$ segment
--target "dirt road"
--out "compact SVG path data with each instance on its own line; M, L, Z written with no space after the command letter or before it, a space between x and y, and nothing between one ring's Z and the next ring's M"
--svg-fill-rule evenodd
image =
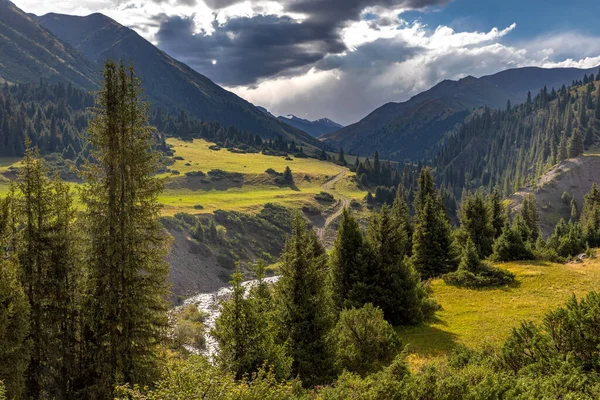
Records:
M331 224L334 221L343 213L343 209L350 206L350 199L336 191L335 186L338 182L346 177L348 170L344 168L344 170L324 183L321 187L323 191L329 193L338 199L337 203L326 217L324 223L320 226L316 226L315 229L320 240L323 241L327 229Z

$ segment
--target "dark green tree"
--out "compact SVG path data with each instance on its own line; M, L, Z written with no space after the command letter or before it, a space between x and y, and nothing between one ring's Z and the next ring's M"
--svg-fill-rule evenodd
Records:
M469 194L463 199L459 210L460 228L458 235L462 242L463 248L469 240L473 242L480 258L485 260L492 252L492 247L495 237L495 229L492 223L492 209L488 206L482 193L478 191L473 194Z
M331 377L332 357L327 341L327 337L333 325L333 307L327 284L327 256L316 235L300 215L296 215L293 221L291 235L287 241L282 254L280 268L281 276L275 287L275 293L278 312L278 320L284 341L288 346L292 359L292 375L299 376L306 387L328 382Z
M141 83L133 69L107 61L103 73L103 85L97 97L93 116L89 123L88 138L92 148L92 157L96 162L87 164L84 176L86 182L81 197L86 208L84 220L89 239L87 259L88 271L88 298L85 308L85 356L81 391L87 398L112 399L115 385L120 383L149 384L156 378L159 345L163 330L167 323L167 278L169 267L165 260L168 238L159 221L161 207L157 199L163 188L163 181L154 175L159 167L158 154L151 150L153 129L148 123L148 104L141 101Z
M501 235L495 240L493 247L492 260L502 262L524 260L531 260L535 259L529 242L523 239L523 235L521 232L518 221L514 220L512 225L506 224Z
M437 194L435 190L435 185L433 176L429 167L427 167L422 169L419 175L418 180L417 192L416 192L414 200L414 211L417 216L422 212L425 206L426 200L429 197L436 198Z
M421 278L425 280L439 276L457 269L457 264L455 250L453 244L453 238L452 231L444 210L438 198L428 195L425 200L424 206L417 216L412 241L412 256L411 261L417 271L421 274Z
M520 213L522 217L525 224L529 230L531 235L531 243L535 242L540 235L540 218L537 203L536 197L532 192L524 196Z
M401 232L401 236L406 238L404 254L408 256L412 255L412 242L413 228L411 222L410 210L405 200L404 189L403 185L399 184L397 189L395 198L391 208L391 215L398 228Z
M346 162L343 148L340 148L339 156L338 159L339 163L343 165L347 165L347 162Z
M286 168L283 174L283 181L288 184L293 184L294 182L294 181L291 169L290 170L289 166L286 166Z
M585 236L590 246L600 246L600 187L594 182L590 191L584 196L584 204L580 220L582 225Z
M508 218L505 207L502 201L502 196L498 187L495 187L491 194L488 197L488 207L490 211L491 215L491 223L494 230L494 240L502 234L502 230L506 223Z
M579 129L575 129L568 143L568 154L569 158L576 158L584 153L584 142L583 137Z

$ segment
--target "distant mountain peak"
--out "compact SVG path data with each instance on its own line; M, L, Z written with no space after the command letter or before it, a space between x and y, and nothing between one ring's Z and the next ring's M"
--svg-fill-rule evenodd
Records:
M292 114L287 114L287 115L278 117L279 120L302 130L312 136L317 137L337 130L344 127L328 118L321 118L317 120L311 121L310 120L298 117Z

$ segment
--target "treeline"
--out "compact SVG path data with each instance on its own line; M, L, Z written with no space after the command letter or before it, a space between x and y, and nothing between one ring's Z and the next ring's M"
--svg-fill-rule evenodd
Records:
M530 94L525 103L515 106L508 103L506 109L494 111L485 109L472 115L441 147L433 163L439 182L449 189L459 198L463 190L483 187L490 190L498 185L504 195L508 195L533 181L554 165L565 159L579 156L588 148L594 144L600 130L600 74L596 77L586 77L569 88L563 86L559 91L543 88L533 99Z
M167 322L167 278L169 267L165 260L168 238L159 221L160 207L157 198L162 189L162 181L154 176L159 160L158 152L152 151L153 131L147 120L148 106L140 101L141 85L133 70L108 62L103 71L104 84L97 96L88 131L91 156L95 161L86 165L81 195L82 211L76 211L72 189L52 173L31 143L27 142L23 164L0 208L0 235L5 253L0 262L0 381L8 399L112 399L115 385L128 382L144 385L151 384L159 377L159 349Z

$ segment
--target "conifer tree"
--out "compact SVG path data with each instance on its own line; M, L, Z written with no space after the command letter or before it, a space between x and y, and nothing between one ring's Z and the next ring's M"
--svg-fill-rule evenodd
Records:
M494 240L501 235L503 227L505 226L508 216L507 218L506 210L502 202L502 196L498 188L499 187L495 187L491 194L489 195L488 200L488 206L490 210L491 216L491 223L494 230Z
M345 165L348 163L346 162L343 148L340 148L339 156L338 160L340 164Z
M436 197L437 195L435 189L433 176L429 167L427 167L422 169L419 175L418 182L417 191L415 195L414 204L414 210L417 217L423 210L427 197Z
M386 205L384 205L379 213L375 213L371 220L368 232L369 257L366 262L369 273L368 283L364 285L363 304L370 303L382 309L387 320L396 325L419 323L430 316L432 309L427 306L428 299L420 281L418 274L410 263L404 257L405 242L406 238L403 231L399 230Z
M221 304L221 310L211 334L217 341L219 345L216 360L223 370L232 373L238 380L256 373L266 364L267 368L272 368L278 378L283 379L288 378L291 361L285 354L284 347L275 343L276 333L270 320L270 313L262 302L266 297L258 295L265 287L259 287L257 292L247 294L247 290L242 283L243 277L238 267L231 280L232 290L232 297ZM258 285L263 285L260 277Z
M511 225L507 222L501 235L495 240L493 247L492 260L506 262L506 261L531 260L535 258L532 252L530 243L523 239L523 235L519 226L518 219L519 215Z
M27 297L19 278L17 258L12 255L5 255L0 260L0 382L3 382L9 399L26 398L25 373L27 369L30 349L28 341L30 308ZM0 201L0 234L3 246L8 247L10 243L8 228L10 217L12 196Z
M590 191L584 196L584 204L580 221L582 225L585 236L590 246L596 246L600 245L600 187L594 182Z
M401 233L401 234L406 240L405 244L404 255L410 256L412 253L412 240L413 228L411 222L410 212L404 196L404 188L402 184L399 184L397 189L396 194L391 210L392 217Z
M533 193L529 193L524 197L520 214L531 235L531 242L534 243L540 235L540 218L537 203L536 197Z
M286 243L281 257L280 278L275 287L275 291L278 313L278 319L284 341L288 346L292 359L292 376L299 376L305 386L326 383L331 376L332 356L327 341L327 336L333 324L333 308L327 287L327 256L313 230L309 228L301 216L297 214L292 222L292 232Z
M413 245L412 250L412 262L414 266L421 275L422 279L426 280L455 270L457 266L451 228L442 205L438 199L429 195L425 199L424 206L417 216L412 241Z
M166 305L168 265L165 260L168 239L159 222L160 208L158 198L163 186L162 180L153 176L158 169L158 155L151 150L153 130L148 123L148 105L140 100L141 84L132 67L117 66L114 62L107 61L103 73L104 82L96 100L96 106L89 124L88 135L95 163L87 163L84 175L87 184L82 191L82 200L86 207L85 226L90 240L87 261L89 272L88 300L85 306L85 353L82 391L88 397L100 399L112 399L114 386L119 383L148 384L155 379L158 346L163 328L167 323Z
M492 219L491 210L488 206L482 194L478 191L473 194L468 194L462 201L459 213L460 225L459 237L462 237L463 247L469 239L475 245L478 255L481 259L487 258L491 253L495 234L495 230L492 224Z
M569 158L576 158L584 153L584 144L583 137L579 129L575 129L568 143L568 154Z
M283 177L283 181L288 184L293 184L294 182L294 181L291 169L290 170L289 166L286 166L286 169L284 170Z
M340 310L351 301L349 295L353 288L357 280L362 274L364 258L364 245L363 236L360 230L358 223L349 210L344 208L341 221L337 231L337 235L331 255L330 261L332 278L332 292L335 305L338 310Z

